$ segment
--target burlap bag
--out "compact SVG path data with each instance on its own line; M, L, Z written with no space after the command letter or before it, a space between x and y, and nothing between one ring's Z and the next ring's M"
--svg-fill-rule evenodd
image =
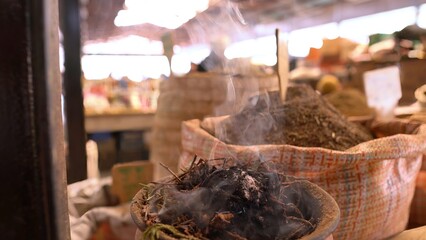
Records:
M241 146L225 144L202 129L199 120L192 120L183 123L182 130L182 144L183 150L180 160L180 166L185 167L191 162L195 154L203 158L217 159L214 164L221 165L225 163L229 165L235 164L234 158L243 160L252 165L259 164L259 159L264 164L281 172L303 178L319 185L335 198L341 210L341 220L338 227L332 235L337 239L383 239L398 233L404 230L408 221L410 204L412 200L415 186L415 180L420 168L422 153L426 153L426 125L397 121L386 123L376 123L372 125L372 130L383 137L362 143L345 151L337 151L321 148L299 147L288 145L271 145ZM222 158L232 158L225 162Z

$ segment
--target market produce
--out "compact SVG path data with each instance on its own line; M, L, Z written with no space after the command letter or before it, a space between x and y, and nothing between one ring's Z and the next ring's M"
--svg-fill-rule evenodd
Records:
M350 122L336 109L319 95L310 87L303 85L289 86L285 103L281 103L278 92L271 92L264 94L252 99L250 103L241 111L226 118L222 118L216 122L210 122L215 120L209 119L202 122L201 127L225 143L241 145L282 144L286 144L305 147L321 147L336 150L345 150L358 144L373 139L372 135L360 125Z
M339 90L342 88L341 84L336 76L327 74L321 77L321 78L316 85L316 89L322 94L326 94L334 92Z
M373 116L374 110L368 107L367 101L365 97L359 90L355 89L345 89L331 93L324 96L330 103L342 113L347 116Z

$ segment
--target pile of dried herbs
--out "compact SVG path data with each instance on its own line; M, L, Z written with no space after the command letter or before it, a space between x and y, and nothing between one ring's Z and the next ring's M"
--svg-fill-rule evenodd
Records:
M288 88L286 97L286 101L282 103L278 92L271 92L263 94L253 98L241 111L226 118L215 124L214 128L206 124L206 119L201 124L202 128L222 141L229 144L244 145L279 144L286 144L303 147L321 147L336 150L345 150L356 145L373 139L372 134L364 127L355 123L349 122L345 116L311 88L305 85L295 85Z
M204 160L195 161L186 172L169 180L158 183L151 183L143 187L142 215L146 228L143 234L143 239L234 239L238 240L247 239L297 239L312 232L315 228L318 220L307 211L303 204L307 204L300 191L290 178L274 173L263 171L261 166L254 171L243 166L236 166L228 168L218 168L210 165Z

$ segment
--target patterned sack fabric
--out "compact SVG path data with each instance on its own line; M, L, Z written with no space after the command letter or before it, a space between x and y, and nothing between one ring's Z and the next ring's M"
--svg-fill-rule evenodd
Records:
M394 120L390 122L381 122L375 121L369 126L371 131L375 133L378 138L357 145L344 151L339 151L316 147L300 147L289 145L262 145L242 146L227 144L214 137L200 127L200 120L191 120L182 123L182 146L183 150L180 157L180 167L184 168L190 165L195 155L207 159L217 159L209 162L218 165L236 165L236 159L245 161L245 164L255 167L260 164L285 174L308 180L320 186L336 199L341 211L341 219L338 227L333 234L335 239L383 239L396 234L404 230L407 224L416 183L416 178L420 168L423 154L426 153L426 125L399 120Z

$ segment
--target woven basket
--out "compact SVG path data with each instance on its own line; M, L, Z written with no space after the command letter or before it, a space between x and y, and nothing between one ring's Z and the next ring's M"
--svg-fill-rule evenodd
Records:
M336 239L382 239L398 233L404 230L408 221L410 204L413 198L416 177L420 169L422 154L426 152L426 125L423 125L395 120L389 123L375 122L371 129L377 134L384 137L362 143L345 151L337 151L321 148L299 147L288 145L271 145L241 146L226 144L209 134L201 128L199 119L184 122L182 130L182 140L183 150L180 160L181 167L186 167L195 154L202 158L212 159L221 158L232 158L226 163L232 165L236 163L231 159L244 159L248 165L259 164L259 160L282 173L303 178L317 184L331 195L337 202L341 211L341 218L339 226L333 235ZM218 166L224 161L217 161Z

